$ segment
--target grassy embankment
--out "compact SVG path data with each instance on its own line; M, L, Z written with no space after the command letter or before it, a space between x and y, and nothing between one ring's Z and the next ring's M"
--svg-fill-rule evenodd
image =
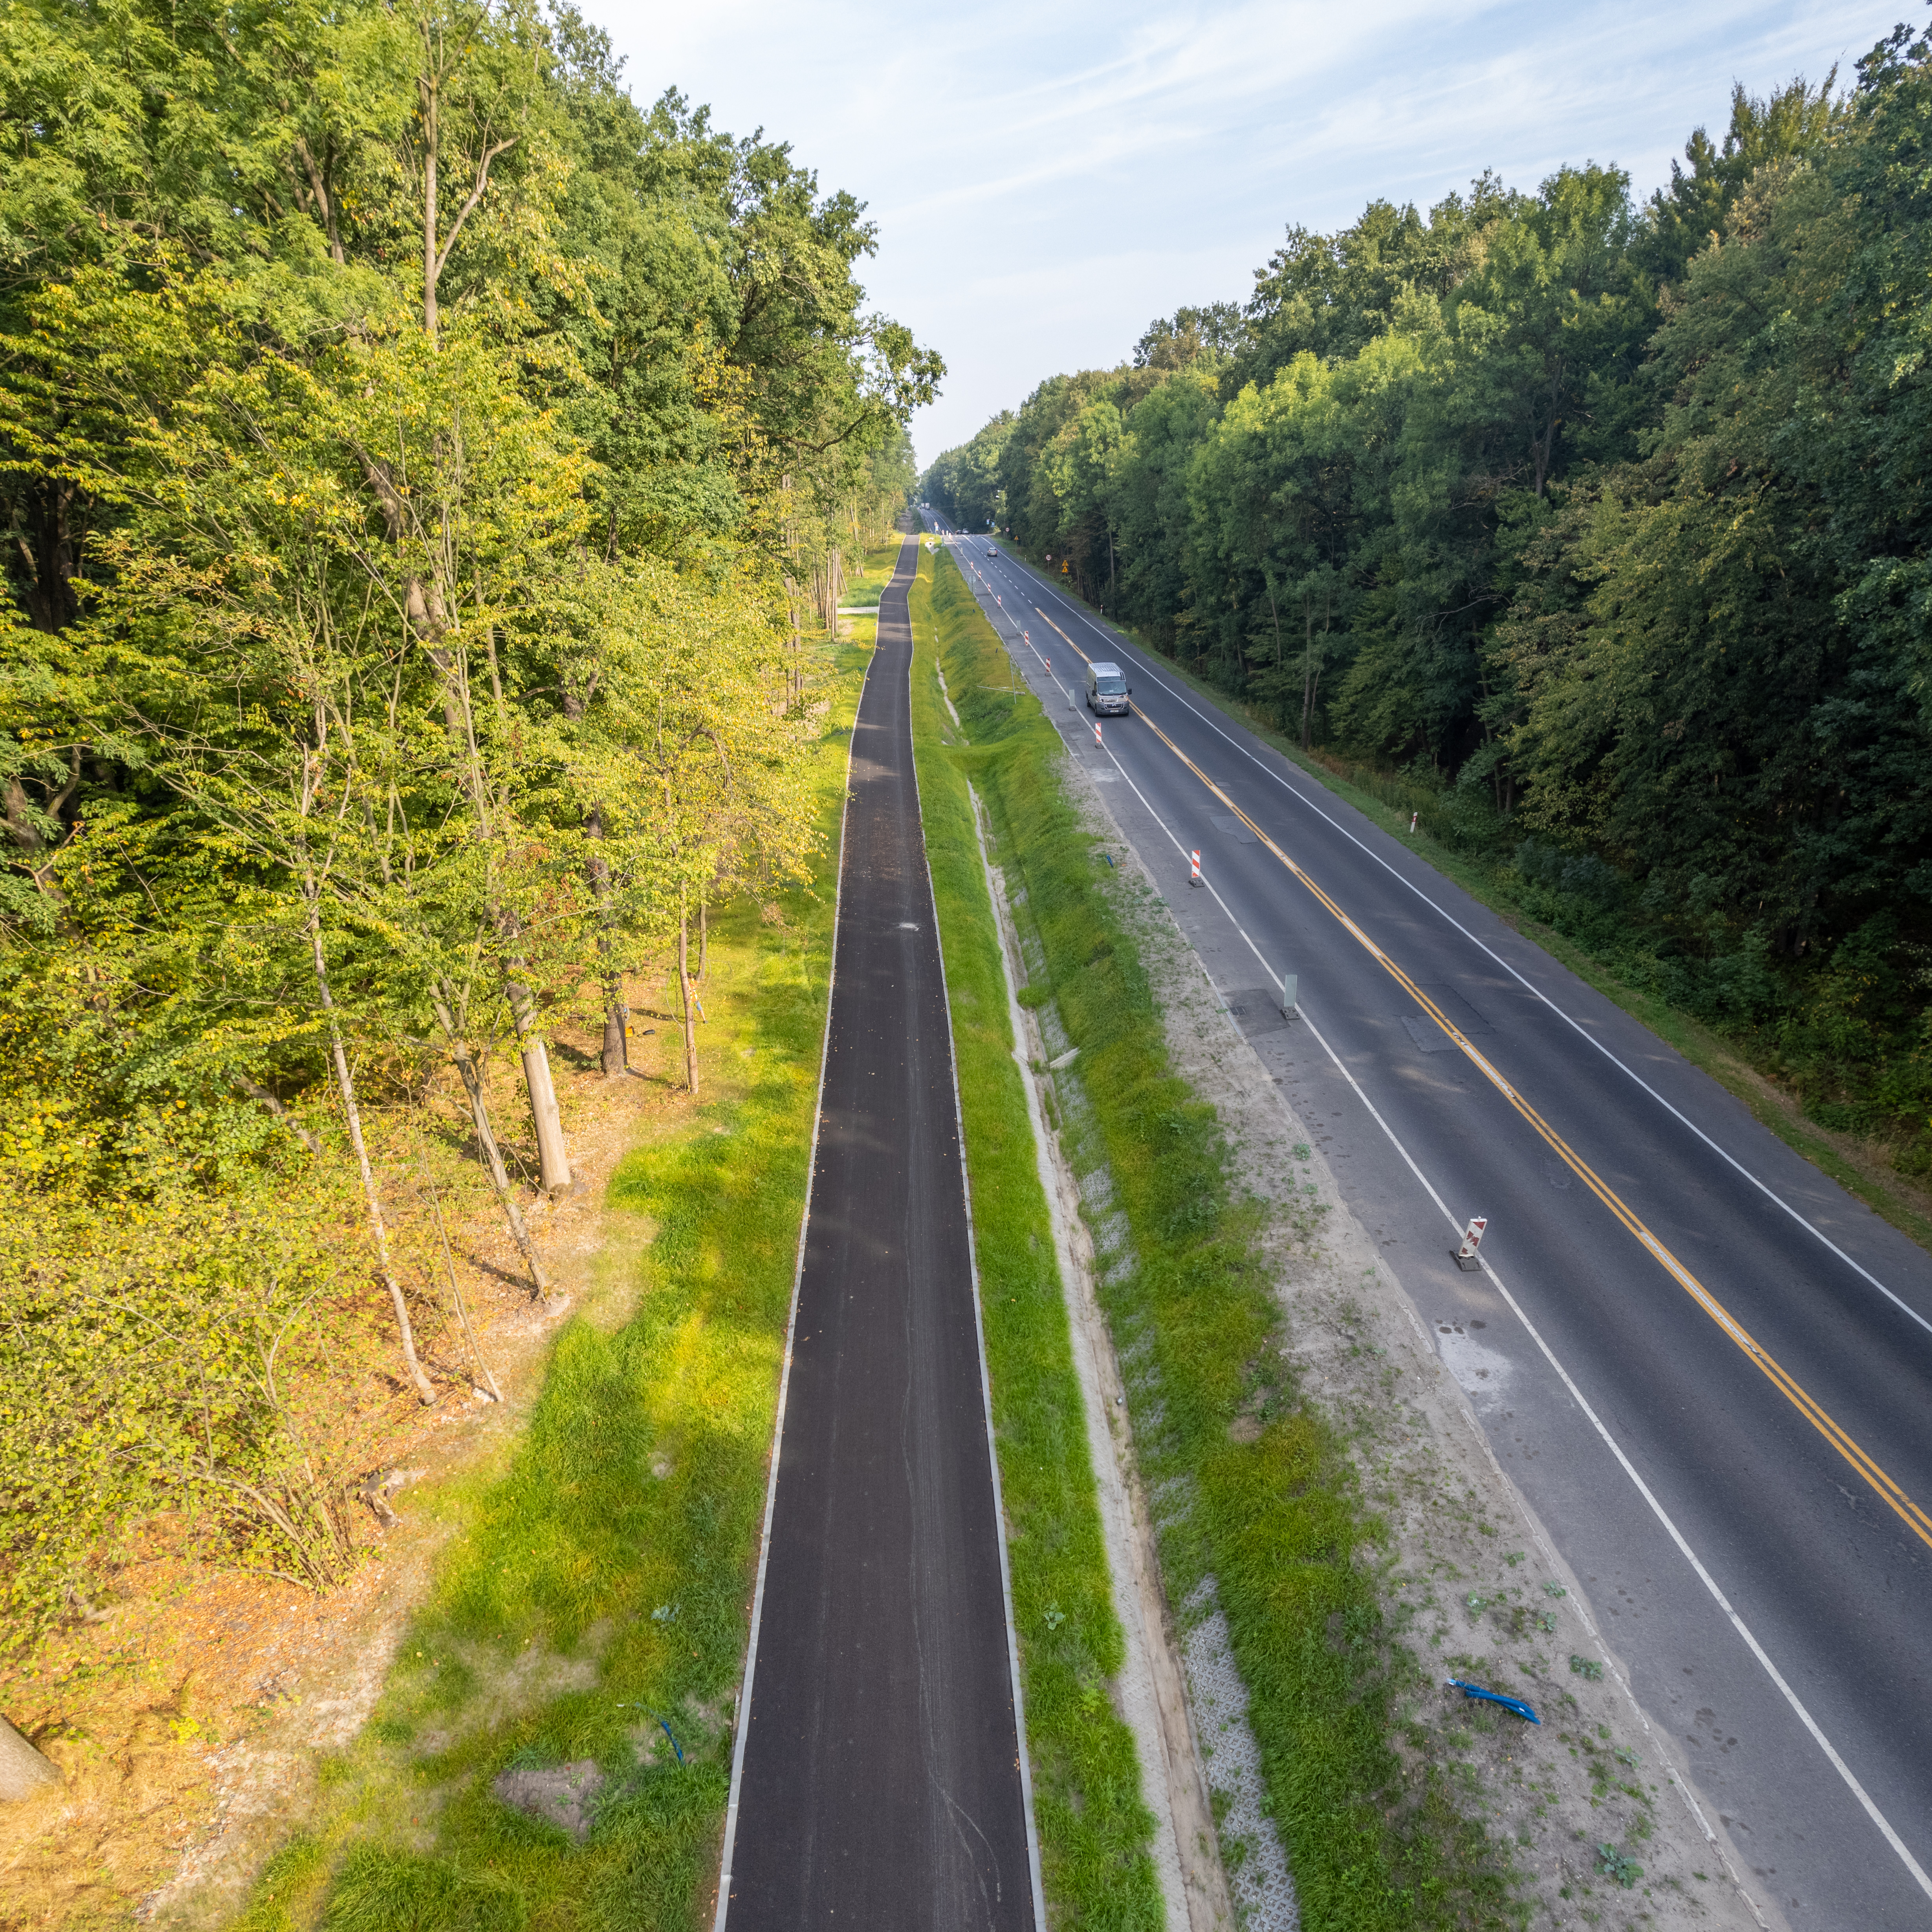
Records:
M932 556L924 554L911 604L917 649L910 688L921 806L951 1011L1011 1570L1037 1820L1049 1912L1056 1925L1154 1929L1164 1923L1160 1888L1148 1851L1154 1822L1142 1799L1133 1741L1106 1688L1124 1660L1123 1639L1114 1613L1066 1305L1014 1044L998 933L980 853L969 784L989 754L959 746L943 708L933 657Z
M1195 694L1239 723L1556 958L1570 970L1657 1034L1738 1099L1763 1126L1912 1239L1932 1249L1932 1199L1918 1162L1932 1150L1932 1132L1902 1140L1896 1127L1868 1132L1816 1118L1807 1108L1850 1115L1862 1111L1807 1100L1807 1084L1838 1085L1829 1055L1786 1051L1765 1028L1730 1028L1698 1016L1660 991L1667 972L1627 914L1625 898L1600 872L1605 891L1566 890L1548 880L1526 876L1515 859L1522 842L1475 793L1439 788L1318 748L1306 753L1263 711L1229 695L1132 632L1139 646ZM1548 853L1543 869L1560 872L1562 855ZM1002 547L1022 562L1016 546Z
M1059 737L1030 697L1015 701L981 688L1006 682L1006 656L950 557L941 557L930 600L940 658L974 750L963 760L990 810L999 861L1025 897L1015 912L1039 939L1049 982L1030 997L1053 1000L1071 1042L1138 1266L1102 1292L1117 1337L1134 1342L1136 1436L1150 1490L1172 1481L1192 1502L1162 1530L1162 1560L1170 1600L1184 1601L1203 1576L1213 1574L1246 1684L1273 1814L1293 1868L1308 1932L1369 1932L1513 1922L1512 1888L1501 1853L1456 1808L1438 1772L1404 1773L1394 1747L1394 1691L1414 1667L1387 1636L1375 1578L1378 1522L1364 1506L1339 1438L1280 1367L1277 1304L1256 1258L1252 1213L1229 1196L1216 1119L1171 1070L1160 1013L1086 831L1064 791Z
M342 1932L496 1932L530 1925L579 1932L692 1926L707 1906L728 1780L731 1706L739 1681L818 1080L832 923L836 848L852 719L867 652L838 651L815 766L824 842L812 890L774 893L776 920L746 903L713 916L706 995L706 1090L618 1167L609 1203L648 1233L622 1319L608 1330L580 1316L560 1331L526 1432L498 1468L474 1472L421 1497L446 1522L448 1538L433 1594L412 1622L370 1724L347 1749L322 1761L314 1816L264 1871L241 1923L250 1932L319 1925ZM556 1767L593 1760L605 1782L585 1842L498 1803L490 1786L504 1768Z

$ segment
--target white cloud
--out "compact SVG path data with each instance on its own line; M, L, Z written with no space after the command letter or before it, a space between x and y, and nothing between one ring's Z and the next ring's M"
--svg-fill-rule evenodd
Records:
M1564 161L1618 162L1643 194L1663 181L1693 126L1723 123L1733 80L1760 93L1802 70L1815 81L1836 61L1846 82L1853 63L1906 9L1902 0L1711 0L1689 6L1651 0L1363 0L1357 5L1244 0L1181 7L1082 0L1051 8L1010 0L925 15L858 0L802 8L763 0L718 0L700 6L591 0L586 10L610 31L641 100L674 84L727 128L787 140L826 188L846 188L869 203L880 248L866 271L871 298L941 351L951 368L944 398L914 426L922 457L928 458L1056 371L1121 360L1150 318L1185 302L1243 296L1290 220L1322 229L1347 222L1372 197L1430 203L1491 166L1514 185L1531 186Z

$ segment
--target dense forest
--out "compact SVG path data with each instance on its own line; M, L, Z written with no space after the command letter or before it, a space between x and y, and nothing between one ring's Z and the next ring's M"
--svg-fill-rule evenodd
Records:
M280 0L218 7L17 0L0 45L0 494L8 596L0 601L0 1637L86 1602L89 1563L116 1532L164 1510L233 1556L319 1585L350 1560L362 1373L426 1402L438 1399L411 1332L422 1271L398 1257L398 1206L422 1210L440 1091L538 1292L545 1276L518 1199L572 1180L545 1035L567 1018L602 1036L604 1072L624 1066L626 976L655 963L676 990L706 903L804 875L816 822L802 761L819 728L810 669L854 555L896 514L913 476L904 422L942 372L904 328L868 311L856 272L874 240L862 208L765 138L732 138L674 92L640 110L598 30L525 0Z
M1565 166L1531 194L1485 174L1427 212L1378 200L1337 234L1292 227L1246 302L1182 309L1149 328L1124 367L1054 377L930 469L923 490L965 526L998 528L1150 643L1251 706L1318 757L1346 758L1407 788L1437 836L1508 878L1520 901L1644 984L1745 1038L1827 1125L1878 1134L1904 1172L1932 1168L1932 43L1901 27L1860 62L1852 88L1797 81L1766 99L1736 89L1720 139L1698 128L1667 185L1640 203L1614 166Z

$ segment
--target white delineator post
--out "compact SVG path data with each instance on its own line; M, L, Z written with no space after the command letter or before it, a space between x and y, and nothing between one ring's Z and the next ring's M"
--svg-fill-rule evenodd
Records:
M1100 720L1096 718L1094 725L1094 734L1096 747L1102 743L1102 725Z
M1478 1251L1487 1226L1486 1217L1471 1217L1466 1228L1461 1244L1453 1253L1458 1266L1466 1271L1478 1267Z
M1197 849L1191 852L1190 876L1189 884L1190 886L1198 887L1204 884L1200 870L1200 854Z

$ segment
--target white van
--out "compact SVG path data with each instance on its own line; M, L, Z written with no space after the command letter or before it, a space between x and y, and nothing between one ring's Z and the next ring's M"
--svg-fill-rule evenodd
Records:
M1130 712L1130 687L1126 684L1123 672L1118 664L1106 662L1094 662L1088 664L1086 682L1086 701L1088 709L1098 715L1116 715Z

